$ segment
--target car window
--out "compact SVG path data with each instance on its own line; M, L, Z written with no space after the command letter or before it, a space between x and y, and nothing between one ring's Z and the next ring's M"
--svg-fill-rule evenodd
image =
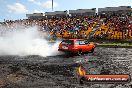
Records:
M89 41L87 40L85 40L85 44L89 44Z
M82 45L89 44L84 40L76 40L75 43L75 45Z
M70 44L68 45L73 44L73 40L63 40L61 44Z
M79 45L79 40L76 40L75 43L75 45Z
M84 40L80 40L79 43L81 45L85 45L85 41Z

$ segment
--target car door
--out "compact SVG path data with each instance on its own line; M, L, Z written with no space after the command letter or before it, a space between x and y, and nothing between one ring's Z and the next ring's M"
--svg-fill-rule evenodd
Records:
M79 40L79 46L82 51L83 52L87 52L87 45L84 40Z

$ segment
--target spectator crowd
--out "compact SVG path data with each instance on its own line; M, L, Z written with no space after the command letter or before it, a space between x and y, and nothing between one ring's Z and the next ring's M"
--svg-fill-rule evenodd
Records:
M128 39L132 38L132 16L126 16L128 15L120 16L115 15L113 16L99 16L95 15L97 16L77 16L71 17L73 16L61 17L55 17L43 19L29 19L17 20L13 21L11 20L7 20L3 22L0 23L0 29L15 29L28 27L37 26L39 30L39 31L48 33L54 38L87 38L92 36L92 37L96 38L113 39L122 39L126 38ZM125 36L127 37L124 37Z

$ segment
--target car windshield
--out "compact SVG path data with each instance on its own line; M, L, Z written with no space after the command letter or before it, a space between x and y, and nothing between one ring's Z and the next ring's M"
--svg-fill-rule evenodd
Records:
M70 44L68 45L73 44L73 40L63 40L61 44Z

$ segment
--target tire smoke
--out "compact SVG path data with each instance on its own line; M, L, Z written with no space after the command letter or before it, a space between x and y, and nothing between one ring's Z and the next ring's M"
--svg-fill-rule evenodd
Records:
M52 56L60 54L57 49L58 49L59 42L53 43L55 44L50 44L47 40L41 37L39 31L38 32L37 27L29 27L31 28L19 29L15 30L11 30L9 29L5 31L1 30L0 31L0 55L17 55L21 56L32 55L38 55L46 57L47 56Z

